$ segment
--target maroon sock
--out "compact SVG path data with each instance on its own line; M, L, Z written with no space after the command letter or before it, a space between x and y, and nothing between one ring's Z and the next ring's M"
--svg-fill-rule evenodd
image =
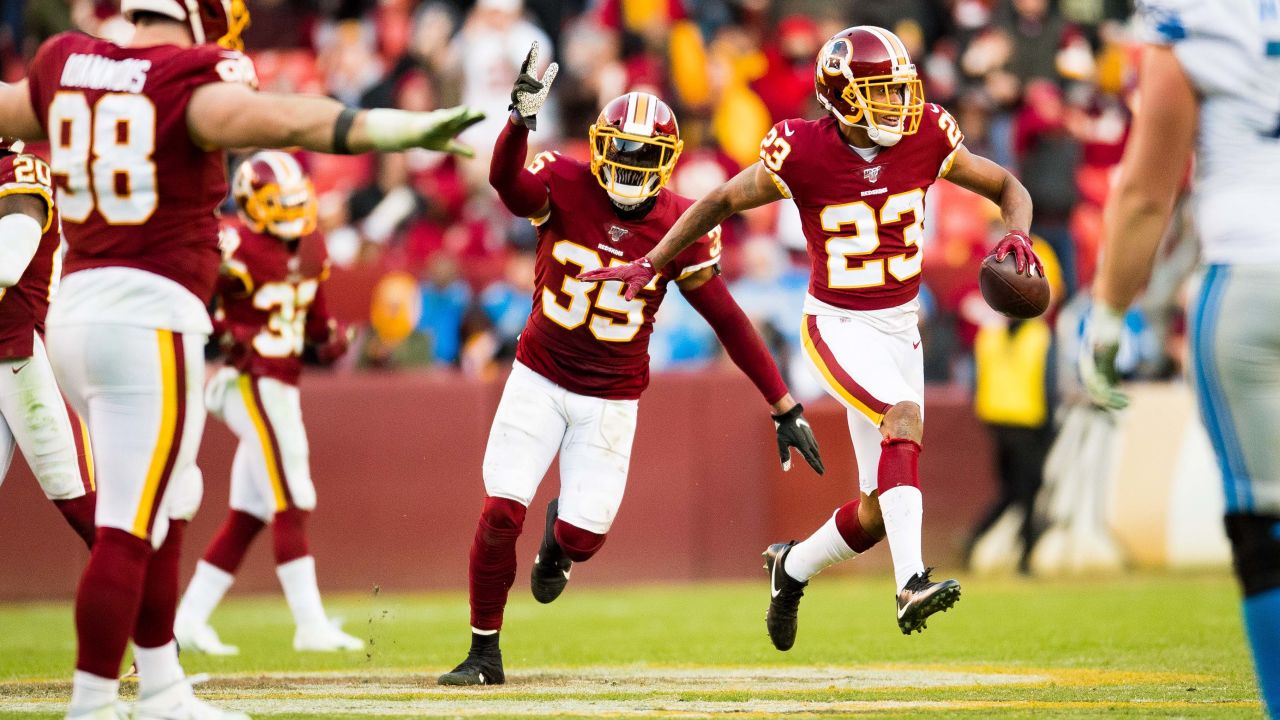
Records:
M503 614L509 590L514 581L517 567L516 544L526 515L526 507L510 499L487 496L472 545L469 563L469 578L472 627L482 630L499 630L502 624Z
M236 572L253 540L265 525L263 521L249 514L232 509L204 554L203 560L232 575Z
M568 558L575 562L583 562L591 558L603 545L607 536L582 529L561 520L557 519L554 526L554 533L556 541L560 546Z
M922 450L921 445L913 440L902 438L886 438L881 442L882 452L878 467L877 486L880 495L895 487L906 486L919 487L918 466L919 456Z
M83 497L64 500L55 500L54 503L72 529L76 532L89 548L92 549L95 533L96 492L87 492Z
M290 508L276 514L273 521L273 541L276 566L310 555L306 531L306 526L310 513L291 506Z
M122 530L104 527L98 529L91 555L78 588L75 603L75 618L77 637L77 654L76 669L104 678L116 679L138 613L151 550L149 543Z
M155 648L165 645L173 639L173 627L179 596L179 571L182 541L188 521L182 520L171 520L164 543L152 555L148 565L144 589L133 636L135 643L142 648Z
M857 553L866 552L878 542L878 538L873 537L863 528L858 516L858 511L860 504L860 498L855 498L838 509L834 516L836 528L848 546Z

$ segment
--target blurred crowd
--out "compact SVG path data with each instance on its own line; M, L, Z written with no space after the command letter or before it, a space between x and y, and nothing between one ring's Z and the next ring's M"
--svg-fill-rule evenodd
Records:
M357 368L452 367L485 378L510 359L532 301L534 232L529 223L508 214L487 184L488 155L506 114L511 84L532 41L542 43L541 65L556 60L562 68L530 148L586 157L587 128L607 100L632 89L649 90L668 100L677 113L686 149L671 183L678 193L698 197L756 159L759 140L780 118L820 116L813 92L812 64L823 39L851 24L889 27L904 40L924 78L927 100L945 105L957 118L970 149L1015 170L1034 197L1036 236L1053 269L1056 309L1049 319L1067 318L1069 343L1095 265L1103 202L1127 134L1136 54L1126 22L1133 8L1126 0L364 0L250 0L253 23L245 39L265 90L326 93L352 105L428 109L462 102L485 109L490 118L463 136L478 152L477 160L459 160L432 153L345 157L302 154L321 197L321 227L335 265L330 303L338 315L361 326ZM924 300L927 378L934 382L977 382L974 348L1008 346L980 342L984 328L1009 339L1015 331L981 302L976 281L978 262L1002 231L995 206L941 182L930 191ZM784 201L735 218L725 229L724 269L735 296L762 329L799 396L821 394L798 362L800 308L807 283L804 242L794 205ZM43 38L71 27L114 38L130 32L110 0L28 0L4 5L0 74L13 81ZM723 362L712 332L675 293L661 311L651 347L655 371ZM1176 340L1180 282L1173 282L1133 317L1132 369L1149 375L1170 374L1180 363ZM1195 261L1176 237L1167 255Z

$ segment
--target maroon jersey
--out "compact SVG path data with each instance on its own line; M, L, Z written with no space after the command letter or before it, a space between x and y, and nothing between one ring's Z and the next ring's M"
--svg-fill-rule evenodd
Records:
M43 222L43 233L36 251L16 285L0 290L0 360L33 356L33 333L44 330L44 322L53 290L60 275L60 222L52 198L50 169L43 160L29 154L7 154L0 157L0 197L15 194L30 194L44 198L48 212Z
M269 235L254 232L238 222L226 224L220 236L224 260L217 288L219 330L229 335L232 341L228 359L238 370L256 377L268 377L296 385L301 373L303 349L306 342L320 343L327 340L330 332L330 316L325 304L322 286L328 275L329 264L322 237L312 234L289 244Z
M189 136L185 112L193 91L202 85L225 81L255 83L252 65L245 55L209 44L185 49L170 45L129 48L77 33L64 33L49 39L40 48L30 66L29 87L32 104L48 136L58 204L68 241L67 272L109 266L141 269L175 281L206 302L211 297L219 264L215 210L227 194L224 152L200 147Z
M518 341L517 360L548 379L573 393L609 399L637 399L648 384L649 368L648 343L655 315L671 281L718 262L720 251L719 227L680 254L632 301L623 300L621 282L592 283L575 280L580 272L639 259L652 249L693 201L663 188L656 197L654 207L642 218L631 221L620 219L610 199L585 164L554 153L541 153L529 168L548 188L550 210L546 217L534 219L539 238L536 261L536 282L531 315Z
M894 147L882 147L871 161L864 160L841 136L837 120L830 116L814 121L792 119L777 123L761 143L760 159L786 197L794 199L799 210L811 262L810 294L819 301L848 310L873 310L903 305L917 296L922 266L926 191L947 170L963 137L954 119L937 104L926 104L917 134L904 136Z

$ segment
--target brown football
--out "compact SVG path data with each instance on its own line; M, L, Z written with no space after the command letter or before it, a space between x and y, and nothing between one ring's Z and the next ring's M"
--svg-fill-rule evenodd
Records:
M1011 318L1026 319L1039 316L1049 307L1050 289L1047 279L1032 266L1028 268L1027 274L1018 274L1012 252L999 262L996 261L994 254L986 256L981 263L979 282L982 295L990 307Z

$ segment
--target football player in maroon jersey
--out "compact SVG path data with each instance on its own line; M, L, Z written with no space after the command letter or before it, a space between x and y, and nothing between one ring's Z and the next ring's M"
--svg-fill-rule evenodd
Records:
M482 116L466 107L423 113L384 109L357 111L326 97L257 93L253 63L236 49L249 16L242 0L122 0L121 11L136 29L126 46L76 33L59 34L40 45L26 80L0 90L0 134L50 141L52 169L69 249L62 286L48 313L46 342L58 382L88 427L99 465L95 544L76 599L78 649L69 717L116 718L128 711L119 704L117 676L126 646L133 640L140 687L133 715L140 720L243 717L197 700L179 662L173 637L181 537L188 499L199 496L194 460L203 427L203 348L212 328L205 308L212 295L220 261L215 210L227 191L224 148L300 146L320 152L350 153L415 147L468 153L452 138Z
M93 546L95 497L91 454L78 449L84 438L82 425L62 399L41 338L49 302L61 274L60 233L61 224L53 200L51 172L45 161L24 152L24 142L0 136L0 238L5 239L0 245L0 483L6 474L16 446L20 448L43 491L87 545Z
M649 93L633 92L609 101L589 131L592 156L590 165L550 152L539 153L526 170L527 137L558 68L552 63L541 82L532 75L538 49L535 42L512 93L512 112L497 141L489 180L512 213L529 218L537 228L536 286L531 314L517 344L517 359L494 418L483 464L486 497L471 550L469 570L472 640L467 658L438 682L450 685L502 684L505 679L498 637L508 593L516 574L515 546L530 503L552 460L560 454L560 494L548 507L542 542L532 567L531 589L538 602L552 603L566 587L572 563L589 560L601 547L620 507L627 475L639 399L649 380L647 345L657 309L672 282L714 329L731 358L750 377L772 409L781 461L789 469L792 446L819 472L823 471L816 442L798 404L792 399L768 351L719 276L720 228L710 227L662 273L654 276L637 295L624 300L619 283L587 284L573 278L579 272L644 256L692 201L664 189L683 147L675 117L668 105Z
M1008 232L994 250L999 260L1012 252L1019 272L1043 272L1030 244L1031 200L1026 190L1009 171L966 150L956 120L938 105L925 103L921 83L900 38L883 28L859 25L836 34L823 45L815 67L816 96L830 115L815 121L792 119L777 123L762 142L759 161L693 205L652 252L628 265L583 273L582 280L624 280L630 298L706 231L736 212L788 198L798 205L811 261L811 284L804 308L803 341L810 368L828 392L847 407L862 494L836 511L830 520L804 542L771 545L764 554L772 585L767 626L776 648L787 651L795 640L798 603L809 578L831 564L864 552L887 535L897 582L897 621L904 634L923 629L930 614L952 607L961 594L957 581L932 582L921 553L922 500L917 471L923 431L923 373L917 319L917 296L923 257L924 192L940 176L998 203Z
M239 164L231 186L241 221L224 227L221 238L224 257L215 299L217 332L228 342L228 363L206 386L206 408L229 426L239 439L231 477L230 513L206 551L180 603L175 620L175 636L181 647L217 655L236 655L239 649L222 643L208 619L228 589L252 541L268 522L272 524L277 573L296 624L294 648L301 651L359 650L365 646L362 640L341 631L325 614L317 584L314 559L309 550L305 525L316 504L298 386L305 346L310 345L321 362L335 362L347 349L348 338L327 311L324 287L329 265L322 238L315 233L317 202L313 185L293 156L279 151L260 151Z

